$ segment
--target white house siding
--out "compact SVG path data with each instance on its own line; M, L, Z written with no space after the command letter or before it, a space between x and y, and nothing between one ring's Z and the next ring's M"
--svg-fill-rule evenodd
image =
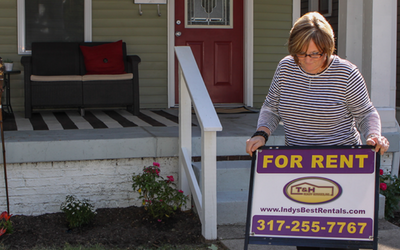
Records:
M284 56L288 54L287 47L287 41L292 24L292 1L290 0L275 1L271 0L255 0L254 3L254 83L254 107L259 108L263 102L270 86L272 78L278 63Z
M161 176L173 175L176 183L179 181L178 174L178 157L166 157L164 158L138 158L110 160L75 161L61 162L47 162L12 164L7 164L7 170L10 213L16 215L20 214L27 215L36 215L60 212L60 205L65 199L67 195L75 195L79 199L89 199L91 204L98 208L106 208L136 206L141 206L141 200L138 199L138 193L133 191L132 186L132 175L142 173L143 166L150 166L155 162L160 162ZM0 173L0 211L7 211L3 169Z

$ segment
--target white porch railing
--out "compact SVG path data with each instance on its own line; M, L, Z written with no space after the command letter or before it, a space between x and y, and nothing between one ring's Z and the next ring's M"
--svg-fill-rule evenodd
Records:
M202 235L208 240L212 240L217 238L217 198L216 175L216 131L221 131L222 127L206 88L190 47L189 46L175 47L176 55L178 59L179 69L179 146L180 150L179 155L179 162L180 186L186 195L191 193L202 224ZM199 186L197 181L191 164L192 160L192 103L201 127L201 185Z

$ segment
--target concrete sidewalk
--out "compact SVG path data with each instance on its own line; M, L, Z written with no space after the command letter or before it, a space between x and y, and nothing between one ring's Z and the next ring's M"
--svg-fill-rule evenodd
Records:
M378 225L378 250L400 250L400 228L390 223L385 220L379 220ZM227 225L225 226L218 226L218 238L228 249L233 250L244 250L245 226L231 225ZM259 245L250 244L248 247L248 250L296 250L296 246L281 246Z

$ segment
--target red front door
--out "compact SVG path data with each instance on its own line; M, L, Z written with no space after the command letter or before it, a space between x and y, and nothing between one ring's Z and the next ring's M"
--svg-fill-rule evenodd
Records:
M192 50L202 76L213 103L243 103L243 0L175 0L175 46L190 46ZM175 100L178 104L178 85L176 80L176 96Z

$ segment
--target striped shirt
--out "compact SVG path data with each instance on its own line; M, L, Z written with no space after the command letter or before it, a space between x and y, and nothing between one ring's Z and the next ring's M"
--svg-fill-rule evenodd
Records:
M306 73L296 64L292 56L287 56L280 61L273 79L269 92L261 109L258 121L258 127L264 126L270 129L272 134L281 120L284 124L286 145L295 146L320 145L362 145L360 133L365 137L372 133L381 135L380 117L370 100L365 82L357 67L348 61L334 55L331 64L323 72L314 75Z

